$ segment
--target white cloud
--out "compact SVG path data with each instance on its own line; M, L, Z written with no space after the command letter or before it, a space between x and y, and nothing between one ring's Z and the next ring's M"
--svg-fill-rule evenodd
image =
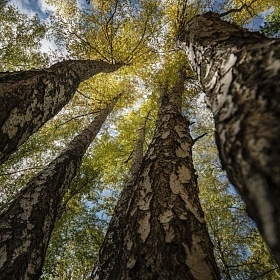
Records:
M47 0L38 0L38 5L42 12L44 13L48 11L55 11L55 7L47 4L46 1Z
M49 11L55 11L55 7L53 6L48 5L46 2L46 0L10 0L9 4L10 4L17 7L20 11L26 14L30 17L35 16L33 15L38 14L39 17L44 18L46 17L46 13Z
M31 17L35 15L37 13L31 9L30 5L29 0L10 0L9 3L9 4L14 6L18 8L21 12L26 14Z
M50 53L48 52L56 50L57 46L56 46L55 42L49 40L45 38L41 40L41 51L45 53Z

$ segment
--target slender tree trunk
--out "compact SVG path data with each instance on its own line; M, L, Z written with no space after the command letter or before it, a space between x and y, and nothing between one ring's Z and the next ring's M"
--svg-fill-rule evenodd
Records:
M15 280L39 279L45 256L46 251L51 233L58 217L62 210L62 201L63 197L81 164L82 158L88 147L97 134L108 115L111 111L118 98L117 96L105 109L102 109L99 115L93 120L91 124L70 142L67 149L36 176L30 180L26 187L20 192L18 196L0 216L0 271L1 279L6 280L17 279Z
M246 203L249 214L257 224L259 229L279 264L280 262L280 136L280 40L264 38L261 34L249 32L244 29L221 20L218 14L212 13L207 13L192 19L180 32L179 44L187 53L193 68L196 72L206 94L206 100L213 113L216 127L216 139L222 164L228 175L230 181L236 187Z
M120 64L112 65L102 61L80 60L73 60L58 63L46 69L25 71L0 73L0 145L0 163L2 163L22 144L45 123L54 116L67 104L74 94L81 82L101 72L112 72L120 68Z
M199 279L203 280L220 279L218 270L213 255L213 247L208 234L198 196L198 192L195 172L193 167L191 150L193 142L188 129L189 122L181 115L181 96L184 89L184 75L181 71L177 84L169 91L166 86L162 90L161 102L155 135L144 158L135 183L123 190L129 195L122 194L121 198L101 249L97 271L93 272L92 279L133 280ZM123 196L128 198L122 201Z
M115 209L114 214L110 222L108 230L100 250L100 260L96 263L91 276L91 279L107 279L106 277L102 278L104 267L108 270L107 275L113 273L116 268L122 260L118 258L124 244L123 240L125 238L123 229L127 223L128 218L129 214L127 210L130 204L135 191L135 182L139 173L143 158L143 149L145 138L146 124L148 115L139 131L137 140L132 155L132 164L128 174L127 180L124 188L121 194Z

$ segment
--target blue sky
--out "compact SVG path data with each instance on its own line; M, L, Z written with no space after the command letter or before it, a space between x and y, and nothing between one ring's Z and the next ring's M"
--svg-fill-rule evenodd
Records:
M9 3L9 4L13 4L13 5L18 7L21 11L31 16L37 14L38 14L39 17L43 19L47 17L48 16L47 11L50 10L52 11L53 9L52 7L46 4L46 0L10 0Z

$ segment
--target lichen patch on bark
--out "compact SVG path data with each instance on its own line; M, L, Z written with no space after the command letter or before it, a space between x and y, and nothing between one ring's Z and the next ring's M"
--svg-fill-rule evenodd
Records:
M129 250L130 251L133 245L132 239L131 241L130 239L126 242L126 246L127 250Z
M168 131L166 132L161 134L161 138L164 139L165 139L169 136L170 132Z
M145 211L147 212L142 213L140 219L138 221L139 226L138 229L137 233L139 233L141 237L142 241L142 242L146 242L145 241L148 236L150 232L150 227L151 227L150 223L151 213L149 211Z
M207 255L203 251L201 245L202 247L201 241L202 241L200 236L196 235L192 235L192 241L190 246L189 246L185 243L183 243L184 248L186 253L186 263L190 269L192 274L193 275L195 279L206 280L212 279L212 272L206 260Z
M174 213L172 212L173 211L169 209L165 211L159 216L159 220L163 227L165 232L165 242L169 243L173 240L175 236L175 232L173 228L170 223L170 222L174 216Z
M176 194L181 194L185 193L185 186L182 184L188 183L191 178L191 174L188 168L184 165L178 167L178 173L172 172L170 175L170 187L173 193Z
M3 266L7 260L7 247L5 243L2 247L1 245L0 252L0 267L4 267Z
M136 264L136 260L132 257L128 260L126 267L129 269L132 269L135 265Z
M176 150L176 155L181 158L184 158L188 156L191 148L191 145L189 143L181 142L179 147Z
M170 174L170 185L171 191L175 194L180 196L181 198L185 203L186 207L196 218L199 222L204 223L204 219L201 215L196 205L193 205L192 201L186 188L188 186L185 184L189 182L191 178L191 174L189 170L186 166L183 165L178 167L179 173L180 174L175 174L174 172Z
M140 188L139 193L140 195L138 199L137 198L137 203L138 209L143 210L148 210L150 207L150 202L152 198L152 191L150 179L149 174L149 169L146 169L143 175L144 175L143 181Z
M186 129L183 128L182 125L175 125L174 130L178 134L179 138L187 137L190 136L186 133ZM188 144L186 143L185 143L186 145Z

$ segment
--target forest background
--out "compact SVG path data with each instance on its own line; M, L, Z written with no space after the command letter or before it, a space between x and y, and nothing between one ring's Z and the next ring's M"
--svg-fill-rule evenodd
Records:
M45 67L58 61L70 59L100 59L111 63L122 61L127 65L112 74L100 74L82 83L74 97L64 109L33 136L1 167L0 175L1 209L5 208L27 181L59 154L71 139L81 131L109 100L118 93L122 93L122 99L88 150L78 174L64 200L65 210L57 224L51 238L43 271L42 279L87 279L91 272L120 192L124 184L131 162L131 156L140 126L149 112L145 144L146 149L153 135L157 113L158 85L163 81L171 85L175 82L178 70L183 65L188 65L185 56L175 45L175 34L178 27L182 1L93 1L89 3L78 1L57 1L51 0L50 12L37 15L26 15L15 6L16 2L1 1L0 51L1 71L25 70ZM223 279L280 279L280 272L253 223L248 216L243 202L233 187L229 183L220 165L214 139L214 128L211 115L204 103L204 97L193 73L187 84L184 99L184 113L191 121L191 134L196 141L193 151L194 162L198 177L201 203L206 217L209 232L214 245L215 255ZM189 1L187 14L189 18L209 10L221 13L234 9L238 11L229 14L227 19L245 27L258 29L257 24L262 24L260 30L270 36L277 36L279 25L280 6L277 0L237 1ZM52 47L48 52L42 47L49 40Z

